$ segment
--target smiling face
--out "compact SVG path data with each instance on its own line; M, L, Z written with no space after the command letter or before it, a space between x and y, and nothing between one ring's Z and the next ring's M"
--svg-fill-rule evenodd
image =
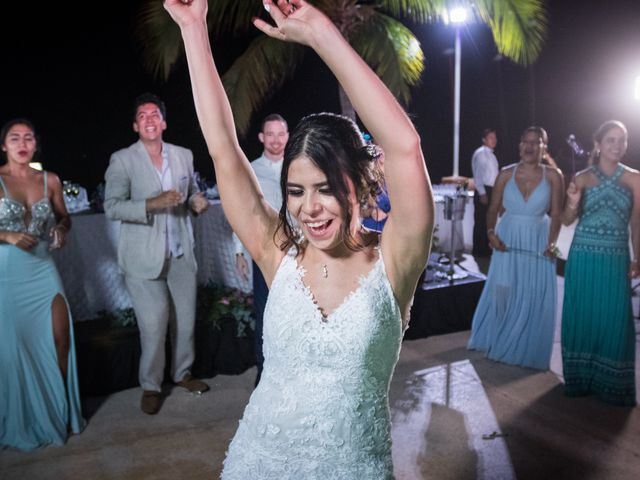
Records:
M345 246L343 231L345 219L344 211L330 186L326 175L307 157L297 157L289 166L287 182L287 208L292 217L296 219L302 230L305 237L311 245L322 250L331 251ZM352 211L356 210L355 194L352 182L346 180L349 187L349 200L352 205ZM350 226L353 235L357 228Z
M611 162L619 162L624 156L627 150L628 143L627 136L627 132L619 127L615 126L605 132L600 141L595 141L595 148L600 151L600 161Z
M135 119L133 125L133 130L139 134L140 139L144 142L162 141L162 135L167 126L161 111L159 107L153 103L146 103L137 107L135 115Z
M32 128L25 124L17 123L9 128L3 140L2 149L6 154L8 162L28 165L32 160L37 149L35 134Z
M268 158L272 160L278 160L282 159L289 136L286 124L283 122L278 120L266 121L262 132L259 133L259 139L261 143L263 143L265 155Z

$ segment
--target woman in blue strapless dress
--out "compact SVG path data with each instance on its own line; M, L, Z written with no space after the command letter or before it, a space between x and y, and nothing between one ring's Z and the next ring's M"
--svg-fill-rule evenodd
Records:
M17 119L9 122L3 127L0 136L7 162L0 170L0 446L30 450L49 444L64 444L70 432L79 433L85 425L81 415L76 369L72 322L59 276L49 253L50 248L60 248L70 227L70 219L64 204L61 183L55 174L35 170L29 167L37 148L33 125L26 119ZM54 226L49 230L49 224L55 221Z
M528 127L522 135L520 145L520 162L503 168L496 181L487 217L488 235L493 252L487 280L473 318L469 348L485 351L488 358L507 363L539 369L548 369L553 341L556 304L556 277L553 251L559 231L564 190L562 174L558 169L543 164L548 138L545 130L540 127ZM505 212L497 225L498 211L502 208Z

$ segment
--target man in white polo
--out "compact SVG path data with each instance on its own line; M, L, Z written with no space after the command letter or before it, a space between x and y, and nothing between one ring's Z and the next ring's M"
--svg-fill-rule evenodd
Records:
M280 183L284 152L289 136L287 122L280 114L269 114L263 121L258 137L263 146L263 154L250 164L255 173L265 199L275 211L280 211L283 200ZM253 284L254 306L256 319L255 336L255 350L257 369L256 386L260 379L264 359L262 349L262 338L263 316L269 289L260 271L254 261L253 266ZM236 269L241 278L248 279L249 269L243 246L235 234L233 236L236 252Z

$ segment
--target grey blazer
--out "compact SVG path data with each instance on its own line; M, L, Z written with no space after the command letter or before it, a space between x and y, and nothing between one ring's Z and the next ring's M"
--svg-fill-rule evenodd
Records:
M166 224L166 216L157 216L146 212L146 199L156 196L162 192L160 180L143 143L139 141L112 154L109 166L105 174L106 181L104 207L106 216L111 219L121 221L118 249L118 261L120 269L128 275L140 278L153 279L159 277L165 260ZM180 241L183 248L185 258L195 273L196 265L193 249L193 234L189 212L189 202L193 194L198 193L198 187L193 178L193 156L190 150L164 142L164 147L168 149L168 159L175 188L184 196L186 202L173 209L178 219Z

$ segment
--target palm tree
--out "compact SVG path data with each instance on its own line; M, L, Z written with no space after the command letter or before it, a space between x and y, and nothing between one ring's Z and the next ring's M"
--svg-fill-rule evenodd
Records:
M418 41L409 29L397 19L401 18L417 24L432 23L445 19L449 6L465 6L474 12L475 17L490 27L499 53L523 65L531 64L538 56L546 30L546 14L541 0L309 0L330 17L354 48L375 71L396 97L407 104L410 100L410 88L417 83L424 68L424 56ZM243 136L247 133L253 112L269 99L272 93L291 77L310 50L300 45L278 41L261 34L253 39L244 53L239 56L222 79L231 103L238 131ZM157 77L167 79L173 66L183 53L180 31L164 10L160 0L142 0L136 23L136 34L141 44L146 68ZM247 33L252 17L263 15L262 2L251 0L209 0L208 28L217 35ZM339 90L342 113L355 118L353 108L341 88Z

